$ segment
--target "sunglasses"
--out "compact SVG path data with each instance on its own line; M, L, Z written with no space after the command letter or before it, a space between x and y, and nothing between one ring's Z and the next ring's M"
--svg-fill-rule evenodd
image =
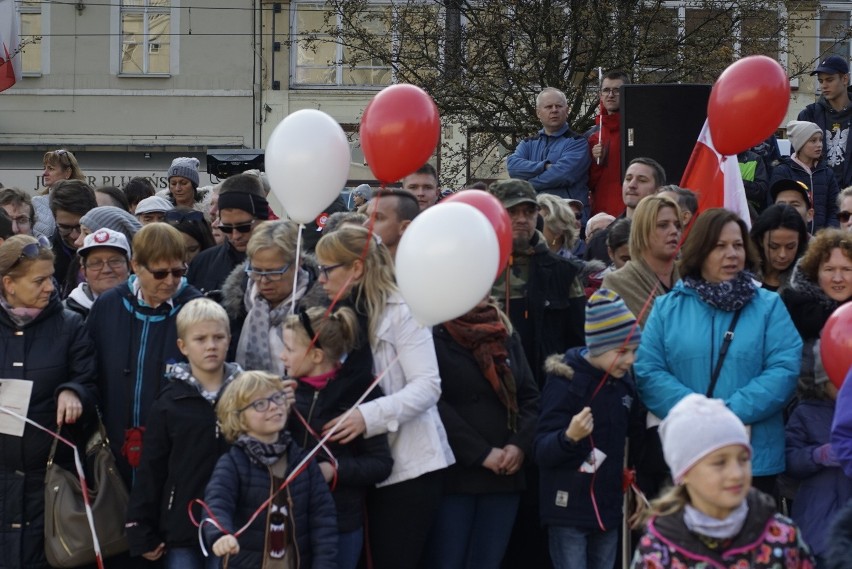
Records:
M273 402L277 406L281 406L285 404L286 400L286 393L283 391L279 391L266 398L262 398L254 401L242 408L237 410L238 414L246 410L250 407L260 413L265 413Z
M157 280L163 280L169 275L177 279L182 278L186 274L187 270L186 266L178 269L174 269L152 270L146 266L143 267Z
M246 234L251 232L254 225L254 220L243 224L231 225L221 224L217 227L222 233L227 234L232 234L235 230L240 233Z
M206 220L205 219L203 213L196 211L183 212L179 211L171 210L166 212L164 217L165 221L180 223L187 221L188 222L196 222L200 223Z
M845 223L849 222L850 218L851 216L852 218L852 212L844 211L840 211L838 214L838 218L841 223Z
M16 261L8 268L10 270L20 263L22 259L34 260L38 258L41 250L50 250L51 246L49 240L43 236L39 236L37 242L28 244L23 247L20 255Z

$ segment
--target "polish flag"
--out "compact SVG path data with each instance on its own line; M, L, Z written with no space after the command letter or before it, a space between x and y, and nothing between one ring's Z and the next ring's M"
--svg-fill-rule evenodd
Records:
M19 48L18 18L16 13L14 0L0 0L0 92L10 88L15 82L21 78L21 54L16 52Z
M708 209L722 207L737 213L750 229L750 219L747 201L738 163L736 156L724 156L718 153L713 144L707 120L705 122L679 185L696 193L699 201L699 213Z

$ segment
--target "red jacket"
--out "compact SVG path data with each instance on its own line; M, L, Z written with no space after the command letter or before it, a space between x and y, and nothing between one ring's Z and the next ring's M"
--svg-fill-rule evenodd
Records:
M593 129L592 134L588 136L589 149L599 143L601 131L603 131L603 140L604 152L599 165L593 157L590 168L588 185L590 190L592 215L601 212L605 212L617 217L625 210L622 194L620 126L620 113L615 113L599 115L596 121L601 127Z

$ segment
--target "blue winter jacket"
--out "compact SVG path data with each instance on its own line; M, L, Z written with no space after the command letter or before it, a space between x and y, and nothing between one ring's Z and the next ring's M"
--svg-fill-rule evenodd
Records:
M813 221L808 227L809 232L814 233L825 227L839 227L837 199L839 191L839 187L831 169L822 161L809 173L799 164L788 157L782 157L781 161L774 167L772 179L770 185L781 179L792 179L805 183L811 191L814 213Z
M758 288L753 298L744 306L713 394L724 402L751 430L751 441L754 453L752 469L755 476L773 475L785 471L783 409L795 390L800 369L802 342L780 297L775 293ZM693 392L706 394L723 339L735 313L721 311L704 302L695 291L679 281L671 292L657 300L644 329L634 368L640 397L648 410L664 419L672 407L685 396Z
M788 421L786 429L786 450L787 474L801 481L793 503L791 517L799 526L805 540L817 555L826 555L828 547L827 540L829 527L844 504L852 498L852 479L848 478L838 466L827 466L816 463L813 453L816 448L829 442L835 403L831 401L805 400L796 407Z
M635 383L629 373L621 378L610 377L593 398L592 396L606 373L591 365L584 356L588 348L572 348L564 356L552 355L546 362L547 378L541 395L541 411L534 444L535 460L540 468L540 517L543 525L568 526L597 531L599 527L594 504L606 529L613 529L620 525L623 513L622 477L625 442L628 435L641 436L644 431L644 411L636 399ZM565 438L564 434L573 417L586 406L590 406L594 420L593 434L575 443ZM591 473L579 472L580 467L592 451L592 443L607 455L594 477ZM593 490L596 503L591 502Z
M588 208L588 173L591 162L588 143L584 137L572 131L567 124L553 135L547 135L542 128L537 135L524 140L519 143L514 153L507 157L507 166L510 177L529 181L537 192L551 193L564 198L578 199ZM550 168L545 167L549 162Z

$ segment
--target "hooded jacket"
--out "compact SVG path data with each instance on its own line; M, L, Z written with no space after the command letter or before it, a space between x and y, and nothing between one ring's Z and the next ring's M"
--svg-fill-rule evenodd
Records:
M791 520L775 512L774 500L752 488L747 497L749 509L743 528L727 547L711 548L685 525L683 508L674 514L652 518L637 547L630 569L654 568L663 567L737 569L743 568L766 569L783 567L789 569L812 569L816 566L809 549L802 538L801 532Z
M808 105L799 113L797 120L813 122L819 126L823 133L824 155L828 156L830 152L834 134L833 125L838 123L841 127L841 131L838 135L839 138L845 130L847 140L845 150L842 155L842 164L840 168L831 168L835 173L835 178L840 188L844 188L852 185L852 141L848 140L850 126L852 118L852 108L847 108L841 111L835 111L822 95L816 102ZM852 87L847 87L848 96L852 99Z
M808 227L810 233L814 233L825 227L839 227L837 198L840 191L833 173L824 161L820 161L810 172L806 171L803 166L789 157L784 156L774 168L771 185L781 179L791 179L805 183L811 191L814 214L812 223Z
M754 449L753 474L759 476L779 474L785 469L783 410L795 390L800 369L802 343L799 337L791 332L793 326L787 311L777 294L758 288L754 296L743 308L713 395L723 401L747 425L751 426L751 442ZM671 292L656 300L643 332L634 367L640 397L650 412L662 419L679 400L691 393L706 393L713 368L716 364L723 339L732 321L733 313L716 309L704 301L693 288L687 287L680 280Z
M187 515L187 508L192 500L201 498L218 459L229 447L219 430L214 404L204 398L196 386L190 383L191 373L189 364L174 364L166 376L166 383L150 409L148 425L144 437L142 458L130 496L126 528L131 555L138 556L155 549L162 542L168 547L198 547L198 532ZM242 369L236 364L226 362L220 394Z
M590 154L591 148L599 143L602 137L605 151L600 164L592 157L590 158L589 179L589 185L592 216L603 211L616 217L625 210L622 195L620 117L620 112L609 113L605 109L601 109L596 120L599 124L591 129L586 133Z
M105 292L93 305L85 325L98 348L98 385L101 392L103 419L118 468L128 486L132 486L132 470L122 452L127 428L146 426L149 410L162 386L168 364L184 360L177 346L176 315L188 301L200 296L199 292L183 280L172 300L154 308L142 303L132 291L133 275L131 280Z
M564 356L554 355L548 358L546 364L547 378L541 395L541 412L535 438L535 459L540 468L540 516L543 525L567 526L600 531L596 510L607 531L621 525L623 504L622 477L625 442L628 436L641 437L644 432L644 411L638 401L634 382L629 373L620 378L609 376L599 391L594 395L606 373L592 365L585 357L588 348L574 348L566 352ZM590 406L595 421L593 434L575 443L564 436L573 416ZM594 474L578 471L594 449L607 455Z

